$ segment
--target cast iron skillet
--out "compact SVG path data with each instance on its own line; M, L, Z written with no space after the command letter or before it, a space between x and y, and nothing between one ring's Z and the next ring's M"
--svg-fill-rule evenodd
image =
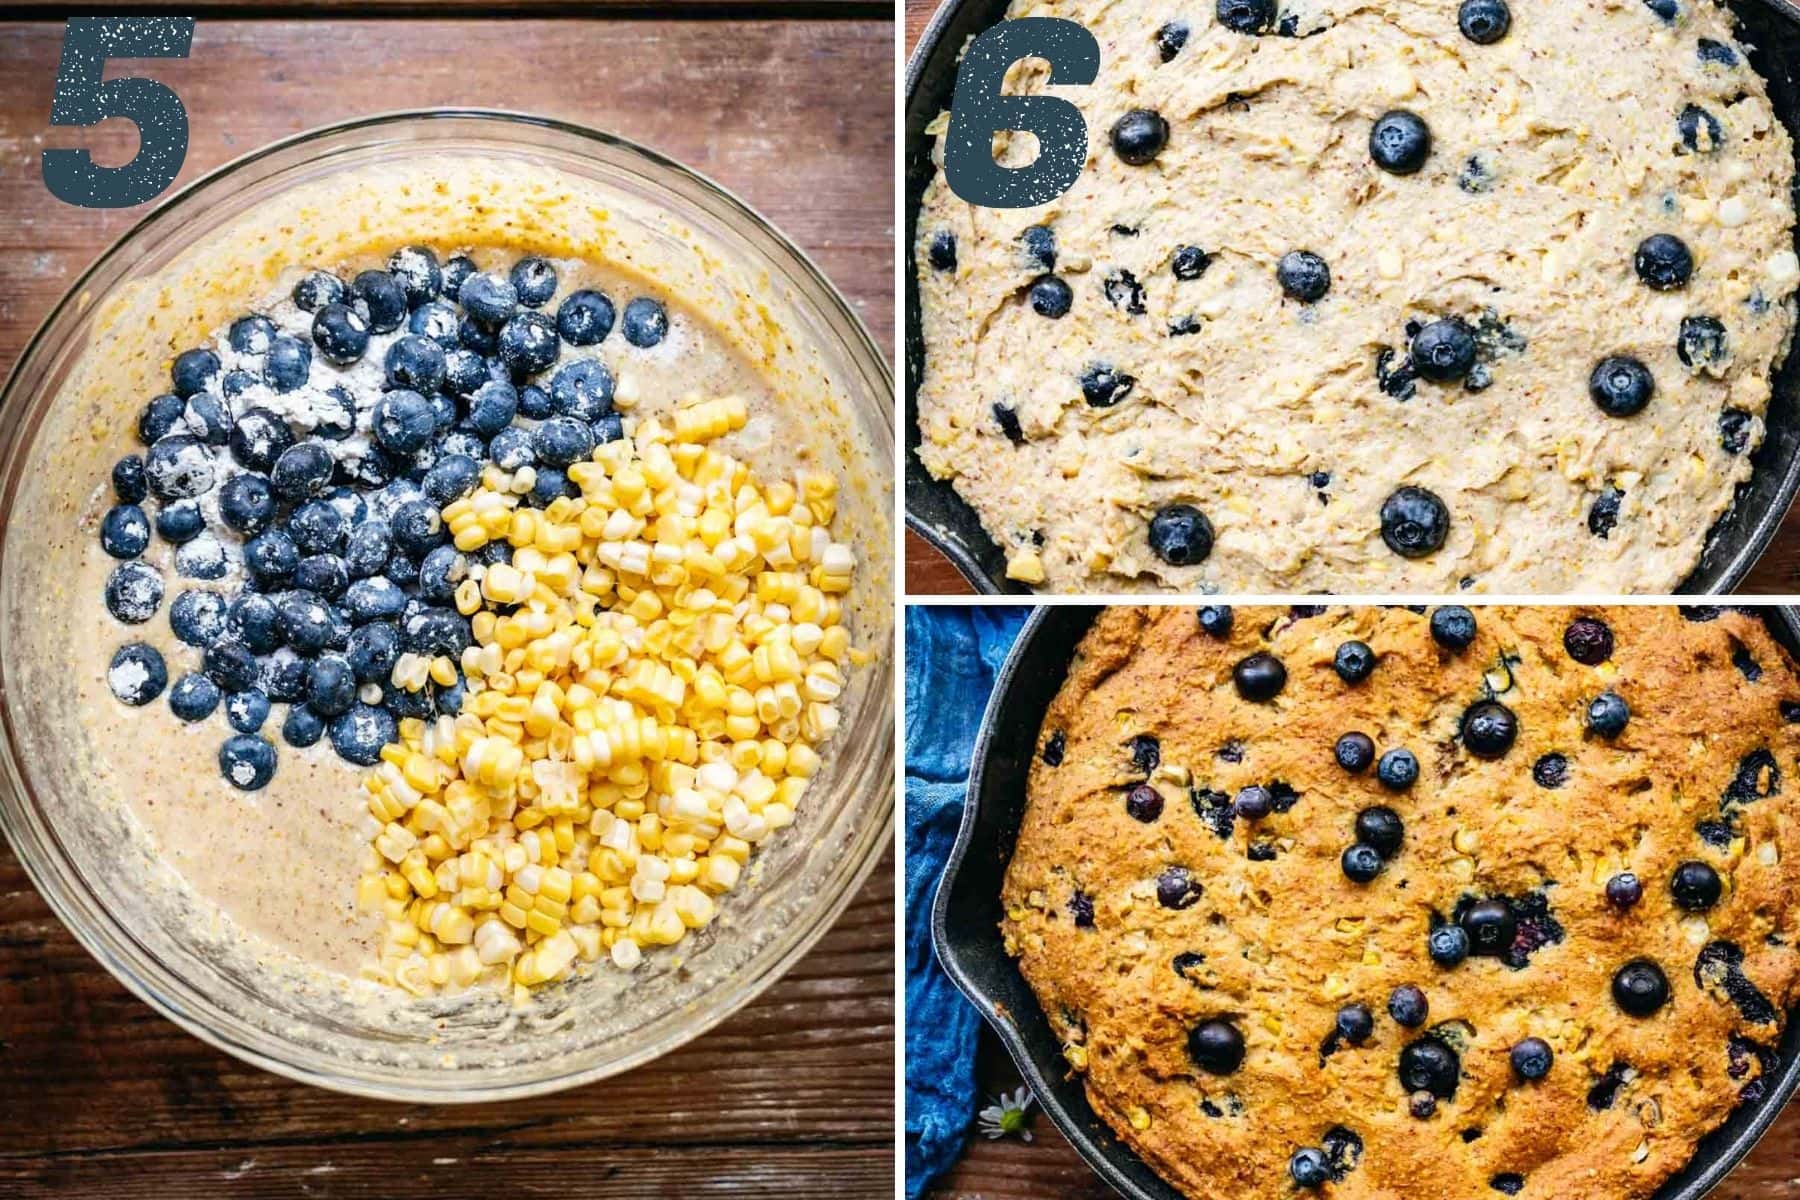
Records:
M906 524L942 552L978 591L989 594L1029 594L1030 589L1006 578L1004 555L984 531L976 515L947 482L933 479L918 460L917 389L923 373L924 355L912 250L922 195L933 174L925 126L951 104L960 53L967 40L1004 18L1008 0L946 0L922 35L908 63L905 145L906 234L899 247L906 264ZM1744 579L1776 532L1800 485L1800 352L1796 352L1777 371L1762 444L1752 459L1754 475L1738 489L1734 505L1710 532L1700 561L1677 591L1694 594L1729 593ZM1775 112L1800 144L1800 3L1795 0L1726 0L1740 21L1742 38L1752 47L1751 64L1765 78Z
M1128 1200L1182 1200L1181 1195L1140 1160L1089 1107L1080 1079L1073 1076L1036 998L1002 944L1000 891L1022 818L1027 776L1045 711L1064 680L1075 646L1100 610L1089 606L1044 606L1029 618L998 678L977 738L962 824L933 903L932 932L937 955L951 977L999 1035L1043 1109L1091 1167ZM1791 1012L1777 1049L1779 1064L1759 1102L1742 1104L1724 1124L1701 1141L1689 1165L1662 1187L1652 1200L1699 1200L1747 1155L1800 1085L1800 1011ZM1770 606L1763 614L1774 637L1800 660L1800 609Z

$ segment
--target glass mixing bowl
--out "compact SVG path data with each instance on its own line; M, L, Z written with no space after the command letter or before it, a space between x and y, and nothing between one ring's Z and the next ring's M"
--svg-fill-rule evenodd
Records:
M806 257L749 207L707 179L626 140L554 121L494 112L426 111L374 117L301 134L235 161L182 190L111 247L78 279L30 342L0 399L0 827L46 901L80 942L129 989L186 1030L245 1060L304 1082L385 1099L440 1102L489 1100L568 1088L643 1064L705 1031L769 986L825 932L871 870L891 837L893 800L892 555L892 380L887 363L847 304ZM493 992L416 1002L398 1025L328 989L313 989L212 949L184 923L179 892L116 807L101 803L68 693L66 651L73 623L44 619L47 595L66 612L92 598L64 600L67 567L45 543L46 494L77 489L89 497L104 481L59 479L43 463L93 412L58 398L89 356L106 355L119 311L153 323L182 300L166 287L195 248L286 197L329 190L337 173L449 155L522 172L550 168L604 198L607 227L625 245L653 245L695 310L748 312L783 363L837 397L804 432L844 483L839 512L862 565L847 606L858 644L875 652L841 699L842 724L792 826L760 847L741 887L721 899L719 920L675 948L652 952L630 975L602 966L593 977L546 990L521 1010ZM148 392L118 399L119 413L133 412ZM345 889L352 889L359 864L345 863ZM304 222L283 231L304 241Z

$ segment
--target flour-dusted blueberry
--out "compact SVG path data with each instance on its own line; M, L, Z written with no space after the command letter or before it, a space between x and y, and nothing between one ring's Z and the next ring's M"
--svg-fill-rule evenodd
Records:
M282 639L279 611L273 599L261 593L245 592L232 602L228 611L227 633L230 638L240 643L253 654L269 653L280 646Z
M274 493L282 499L296 502L323 494L329 487L335 463L332 455L321 442L302 441L285 450L276 461L269 475L269 484Z
M446 608L425 608L421 611L407 613L402 622L403 643L408 650L429 657L446 656L454 660L473 642L469 620L456 611Z
M1115 122L1110 133L1111 146L1119 159L1129 165L1139 166L1148 164L1158 156L1167 143L1170 131L1167 121L1156 111L1141 108L1128 111Z
M521 392L509 382L491 379L479 386L468 399L466 421L470 430L482 437L493 437L508 427L519 411ZM527 388L525 392L537 389Z
M335 275L322 270L313 270L296 282L290 296L298 308L306 312L315 312L330 304L343 303L349 298L350 293L343 281Z
M498 355L516 381L549 368L558 358L562 347L553 322L543 314L533 311L524 311L515 316L502 327L498 341Z
M1164 804L1161 794L1153 787L1145 782L1131 788L1126 796L1125 805L1127 813L1139 822L1150 823L1156 821L1162 813Z
M1418 986L1408 984L1397 986L1390 994L1387 1006L1390 1017L1404 1028L1419 1028L1428 1019L1429 1007L1426 995Z
M239 398L250 389L260 385L262 379L256 374L243 368L232 368L225 373L221 380L220 389L221 395L227 400Z
M1709 316L1691 316L1681 321L1677 345L1678 356L1681 362L1696 371L1706 371L1716 374L1730 359L1726 327L1719 319Z
M1201 897L1201 887L1186 868L1176 866L1165 869L1157 878L1157 893L1159 904L1166 908L1179 910L1191 907Z
M203 580L216 580L224 577L230 569L230 559L224 546L216 537L210 534L203 534L194 537L178 548L174 556L174 564L178 574L185 578Z
M1448 968L1458 965L1469 956L1471 945L1469 934L1458 924L1444 924L1432 929L1428 937L1427 949L1432 961L1442 967Z
M1592 401L1607 415L1619 418L1629 417L1643 411L1655 393L1655 380L1648 367L1638 359L1628 356L1612 356L1601 361L1590 374L1589 390Z
M441 293L443 285L443 274L436 255L431 248L421 245L411 245L396 250L388 260L388 272L400 285L407 303L416 308L430 301Z
M228 443L232 458L246 470L267 473L282 453L294 444L294 435L283 418L267 408L253 407L242 414L234 424Z
M227 338L232 349L242 354L260 354L267 351L277 331L273 322L265 315L251 313L235 319L229 328Z
M209 646L225 633L226 625L226 600L217 593L205 590L189 589L180 593L170 606L170 627L177 639L189 645L199 648Z
M1288 677L1285 665L1273 655L1266 652L1258 652L1239 661L1233 668L1233 679L1238 695L1245 700L1258 703L1270 701L1284 689Z
M173 393L165 393L151 398L140 412L136 426L137 437L146 445L151 445L169 436L185 418L187 399Z
M1445 318L1425 324L1411 339L1410 360L1418 377L1437 383L1457 382L1466 378L1476 363L1477 345L1473 332L1465 322L1456 318Z
M390 523L395 546L414 560L422 559L432 549L446 540L448 536L437 508L431 501L422 499L406 502L394 510Z
M311 664L306 697L306 705L320 715L326 717L335 717L349 711L356 702L357 680L350 662L342 655L326 654L319 657Z
M147 643L133 642L122 646L112 655L107 674L108 689L120 702L132 706L147 705L161 695L168 682L167 668L161 653Z
M282 530L269 529L249 541L243 548L245 566L252 576L265 586L278 586L290 579L301 555L292 538Z
M1563 640L1565 651L1573 661L1589 666L1597 666L1611 658L1614 647L1612 632L1605 622L1596 617L1584 616L1573 619L1565 630Z
M445 374L442 389L454 396L469 396L491 378L486 360L473 350L461 347L448 350L445 356Z
M183 722L192 723L206 719L215 711L221 699L222 694L218 686L203 674L190 672L179 678L169 692L169 706L174 715Z
M342 595L349 583L348 568L343 558L337 554L323 553L303 556L296 566L293 579L296 588L315 593L330 601Z
M210 393L198 393L187 401L184 417L187 431L209 446L223 445L227 440L231 424L231 416L224 403L219 397Z
M1290 1176L1297 1187L1310 1190L1320 1189L1332 1179L1330 1165L1323 1151L1312 1147L1304 1147L1295 1151L1290 1158L1288 1167Z
M427 471L421 482L421 486L429 500L441 508L471 493L480 481L480 467L473 459L462 455L450 454L442 457Z
M390 620L399 616L405 608L407 599L405 592L390 579L383 575L375 575L354 580L346 590L344 605L353 623L360 625L371 621Z
M1518 732L1517 718L1510 708L1498 701L1485 699L1472 705L1464 712L1461 724L1461 734L1465 747L1479 758L1494 760L1503 757L1515 743Z
M532 446L539 460L552 466L565 467L586 458L593 450L593 435L589 425L570 417L553 417L540 423L532 433Z
M1334 653L1333 668L1345 683L1354 685L1367 679L1376 665L1376 657L1371 647L1359 640L1350 640L1339 645Z
M437 391L444 383L446 372L446 358L444 348L428 337L410 333L397 339L389 345L384 358L385 379L390 388L409 389L427 395Z
M356 309L344 304L333 304L320 309L315 315L311 329L312 341L326 361L337 366L346 366L360 360L367 351L370 338L370 328L367 318Z
M255 688L244 691L233 693L225 698L225 713L228 724L237 732L248 734L257 732L267 720L271 708L269 696Z
M520 304L529 308L542 308L554 295L558 286L558 277L554 266L545 258L533 255L522 258L512 266L508 278L515 291Z
M1053 274L1045 274L1033 281L1028 290L1028 299L1032 308L1038 315L1051 319L1058 319L1068 314L1073 302L1073 292L1067 282Z
M1241 1067L1245 1054L1245 1043L1241 1033L1229 1020L1214 1019L1203 1022L1191 1029L1187 1041L1188 1055L1195 1066L1211 1075L1226 1076L1234 1073Z
M288 334L281 334L274 339L263 364L262 381L276 393L285 393L297 390L306 384L311 370L312 345Z
M1377 777L1381 784L1389 790L1402 791L1412 787L1419 775L1419 765L1416 757L1409 749L1395 748L1382 753L1377 765Z
M121 559L135 559L148 548L151 538L150 523L142 508L135 504L120 504L109 509L102 519L100 537L102 548L110 556Z
M1159 509L1148 525L1148 539L1151 550L1164 562L1174 566L1192 566L1204 561L1213 549L1214 533L1209 520L1195 507L1185 504L1171 504Z
M1481 956L1498 957L1504 954L1511 948L1517 928L1517 919L1510 903L1501 898L1491 898L1471 904L1460 918L1459 924L1470 939L1470 953Z
M502 430L494 436L489 445L489 457L495 465L506 471L516 471L525 466L533 465L537 460L530 431L521 427L509 427Z
M1672 234L1655 234L1643 240L1635 251L1634 264L1637 275L1650 288L1660 291L1677 290L1686 286L1692 277L1694 262L1691 251L1683 240Z
M406 318L409 308L404 288L394 276L384 271L371 269L358 274L352 282L351 293L363 305L371 329L375 332L384 333L397 329Z
M1725 139L1723 127L1717 117L1699 105L1688 104L1677 117L1677 130L1683 147L1690 153L1713 154L1722 149Z
M621 321L621 332L630 345L643 349L649 349L661 343L666 336L669 328L669 318L663 305L653 298L640 296L632 299L626 304Z
M1403 1087L1409 1092L1425 1091L1442 1100L1453 1099L1460 1081L1460 1059L1454 1050L1438 1036L1427 1035L1413 1041L1403 1048L1399 1061L1399 1076Z
M150 447L145 460L146 481L149 491L159 499L166 502L197 497L211 490L217 474L212 453L199 439L187 434L171 434L160 439Z
M192 499L164 504L157 513L155 524L157 535L170 544L179 546L189 542L200 535L205 529L205 518L198 504Z
M215 353L206 349L191 349L177 356L170 371L174 392L184 399L206 390L218 380L222 371L221 361Z
M261 790L273 777L278 762L275 747L263 738L250 734L234 734L222 744L218 757L219 768L225 779L238 789L248 791Z
M402 504L424 498L424 493L416 483L406 479L396 479L369 497L368 513L373 519L386 522L391 520L393 514Z
M1343 850L1340 861L1343 874L1354 883L1366 884L1372 881L1381 873L1383 866L1382 856L1374 847L1358 842Z
M335 553L341 548L350 526L350 520L334 502L324 499L314 499L302 504L290 514L285 530L300 555Z
M601 292L589 289L582 289L568 295L559 306L556 319L557 330L562 339L573 346L587 346L599 344L609 335L617 319L613 302Z
M164 594L164 583L161 573L154 566L140 561L123 562L111 571L104 586L104 599L109 612L120 621L129 624L140 624L149 620L159 610Z
M1217 0L1215 12L1219 23L1228 29L1241 34L1260 34L1268 31L1275 23L1277 12L1277 0Z
M1401 848L1404 838L1404 824L1398 813L1386 806L1373 806L1360 811L1355 820L1355 831L1358 841L1372 847L1385 859L1392 858Z
M290 703L303 698L309 666L305 660L290 647L279 647L260 663L258 686L272 701Z
M1671 876L1670 888L1672 897L1677 906L1688 912L1705 912L1717 905L1723 894L1723 882L1714 868L1703 862L1691 860L1679 865Z
M393 550L390 526L384 521L375 520L354 525L347 535L344 550L344 560L352 579L363 579L380 573Z
M1340 736L1334 746L1334 757L1340 767L1353 774L1362 774L1375 760L1375 747L1372 739L1365 733L1353 731Z
M149 496L143 456L136 454L129 454L119 459L113 466L111 473L111 482L116 498L123 504L139 504Z
M360 625L351 634L345 656L359 684L373 683L383 686L388 684L393 667L402 650L402 640L398 626L391 621L379 620Z
M498 344L499 326L486 324L465 313L458 324L458 339L464 348L484 356L491 356L496 353ZM484 358L484 367L490 366Z
M1187 22L1178 19L1166 22L1156 30L1155 41L1162 62L1167 63L1173 60L1185 45L1190 34L1190 29Z
M1447 537L1450 521L1448 510L1440 498L1424 488L1406 485L1393 492L1383 504L1380 513L1382 539L1391 551L1405 558L1420 558L1434 553L1442 547Z
M1505 38L1511 27L1512 15L1507 0L1463 0L1459 10L1458 21L1460 30L1467 39L1479 45L1492 45Z
M560 415L569 416L591 423L613 410L614 378L603 362L596 360L578 360L559 368L551 382L550 389L553 411Z
M431 439L436 429L436 415L431 404L418 392L402 389L386 392L374 406L371 431L377 443L394 454L410 454L424 447Z
M1586 727L1596 735L1606 739L1617 738L1625 729L1630 717L1629 705L1620 695L1610 690L1603 693L1590 702L1586 711Z
M1228 605L1213 605L1200 608L1197 614L1197 620L1201 630L1209 636L1218 639L1224 639L1229 637L1234 624L1234 609Z
M1477 623L1473 612L1465 606L1448 605L1437 607L1432 613L1429 620L1430 633L1437 644L1452 651L1462 651L1472 644L1477 634Z
M1408 110L1393 110L1383 115L1372 126L1369 143L1371 157L1377 166L1388 173L1405 176L1418 172L1428 159L1432 145L1431 133L1425 121Z
M1671 996L1668 978L1658 964L1646 958L1637 958L1618 969L1613 978L1611 988L1612 995L1619 1008L1631 1016L1641 1018L1652 1016L1666 1004Z
M1553 1064L1554 1056L1551 1046L1541 1038L1528 1037L1515 1044L1509 1052L1509 1061L1515 1075L1522 1081L1530 1082L1541 1080L1549 1074Z
M421 597L428 601L445 604L453 602L456 586L468 575L468 562L466 557L451 544L435 547L426 555L419 568L419 585Z
M330 611L324 601L315 594L296 589L283 594L275 601L281 635L284 641L302 655L310 656L316 654L325 647L330 632Z
M255 656L247 646L236 640L225 638L208 647L203 654L202 665L204 673L226 692L243 691L255 686L258 680L258 665Z
M1284 253L1277 265L1277 280L1286 296L1302 303L1313 303L1323 298L1330 290L1332 279L1330 267L1321 256L1309 251L1295 250Z

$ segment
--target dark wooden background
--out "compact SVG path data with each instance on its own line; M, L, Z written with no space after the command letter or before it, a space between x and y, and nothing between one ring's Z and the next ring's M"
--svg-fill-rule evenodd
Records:
M1800 503L1786 515L1782 528L1739 592L1769 595L1800 593ZM923 539L908 530L905 538L905 592L909 595L968 595L974 592L954 566ZM936 7L936 0L906 0L905 13L906 48L909 54ZM1796 1184L1796 1195L1800 1195L1800 1184Z
M1031 1143L1009 1138L995 1141L973 1136L957 1166L929 1193L934 1200L1113 1200L1115 1194L1101 1183L1048 1120L1038 1116L1030 1123L1034 1139ZM1800 1200L1800 1108L1791 1105L1750 1158L1714 1194L1714 1200ZM1790 512L1781 536L1761 562L1748 590L1796 592L1800 576L1800 512ZM954 568L931 547L909 532L907 536L907 593L965 593L970 591ZM979 1051L978 1080L984 1098L1020 1087L1020 1075L996 1037L984 1027ZM930 0L907 0L905 11L906 46L909 54L936 5Z
M101 1196L165 1200L222 1196L685 1197L713 1190L744 1197L889 1197L895 1185L893 868L891 852L831 933L783 980L714 1032L638 1072L558 1096L500 1105L438 1108L365 1102L293 1084L220 1054L151 1013L86 955L47 911L9 851L0 846L0 1197ZM344 117L415 105L480 105L537 111L620 132L684 161L736 190L804 247L849 297L884 348L892 345L894 24L886 4L710 6L694 17L682 3L615 19L385 19L382 6L355 5L359 20L201 19L190 60L122 64L175 86L190 113L191 145L181 182L278 136ZM0 24L0 374L10 370L26 338L79 271L139 214L75 209L52 200L38 177L38 152L46 146L89 145L103 163L121 163L135 151L129 128L50 131L45 124L61 39L61 20ZM467 13L471 4L435 3L427 11Z

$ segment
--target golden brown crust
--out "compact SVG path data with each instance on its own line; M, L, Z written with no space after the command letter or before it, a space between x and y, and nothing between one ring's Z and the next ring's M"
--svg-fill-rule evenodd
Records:
M1524 1197L1636 1200L1682 1167L1768 1067L1753 1049L1775 1043L1779 1023L1695 978L1703 946L1725 944L1743 951L1742 975L1782 1013L1800 997L1796 893L1800 888L1800 726L1786 722L1781 703L1800 701L1797 671L1757 616L1734 611L1696 622L1671 606L1612 608L1476 608L1476 641L1458 653L1434 642L1427 617L1404 609L1340 608L1298 618L1285 609L1238 609L1228 639L1204 634L1192 609L1106 610L1085 639L1043 726L1041 748L1061 733L1061 765L1033 761L1024 824L1006 877L1004 934L1104 1119L1155 1168L1194 1198L1292 1197L1288 1158L1339 1125L1361 1137L1365 1153L1325 1194L1340 1197L1491 1197L1499 1176L1522 1176ZM1426 955L1429 928L1465 900L1499 895L1523 912L1542 897L1550 920L1523 921L1543 943L1515 962L1478 956L1445 970ZM1396 1066L1403 1045L1435 1029L1462 1047L1460 1085L1427 1120L1413 1117ZM1387 804L1404 819L1405 842L1371 884L1354 884L1339 866L1360 809ZM1418 756L1420 780L1401 793L1338 766L1333 743L1353 729ZM1223 838L1202 818L1205 796L1278 781L1299 793L1289 809L1256 822L1236 818ZM1462 714L1492 689L1517 718L1518 740L1499 760L1480 760L1459 740ZM1614 971L1638 956L1658 961L1671 983L1672 1002L1649 1018L1628 1017L1611 998ZM1247 1043L1242 1068L1225 1077L1199 1071L1186 1050L1190 1028L1227 1017ZM1702 916L1676 907L1668 880L1684 860L1709 863L1725 881L1724 899ZM1125 793L1146 778L1127 742L1143 733L1159 739L1161 815L1148 823L1127 814ZM1289 680L1272 703L1248 703L1233 687L1232 666L1258 650L1281 659ZM1599 616L1614 634L1610 661L1585 667L1564 650L1564 631L1576 615ZM1630 703L1630 723L1610 742L1585 729L1587 702L1610 688ZM1375 1013L1375 1033L1364 1045L1323 1048L1339 1008L1356 1001ZM1546 1079L1522 1084L1508 1063L1511 1046L1528 1036L1547 1040L1556 1056ZM1423 1030L1403 1030L1386 1011L1391 989L1409 983L1425 989L1431 1012ZM1346 685L1331 666L1338 645L1353 638L1372 646L1379 661L1366 682ZM1202 894L1185 909L1159 903L1157 877L1172 865L1189 869ZM1606 880L1626 869L1643 880L1643 901L1623 912L1606 901ZM1553 789L1533 782L1533 763L1550 753L1567 756L1567 781ZM1093 927L1078 928L1070 906L1077 889L1093 900ZM1179 975L1171 962L1185 952L1205 958Z

